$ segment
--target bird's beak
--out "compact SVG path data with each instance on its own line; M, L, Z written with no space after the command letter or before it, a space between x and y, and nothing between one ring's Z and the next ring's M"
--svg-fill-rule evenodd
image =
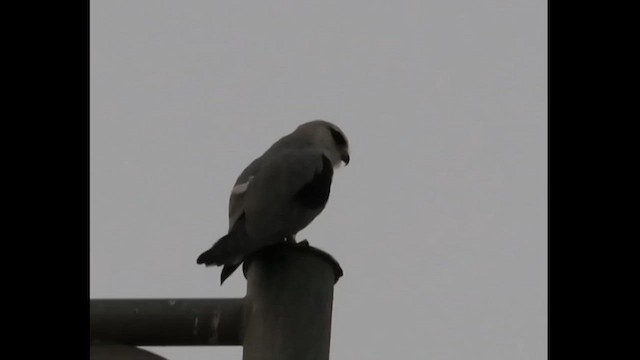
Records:
M350 161L350 157L348 153L347 154L346 152L341 155L341 159L342 161L345 165L346 166L348 165Z

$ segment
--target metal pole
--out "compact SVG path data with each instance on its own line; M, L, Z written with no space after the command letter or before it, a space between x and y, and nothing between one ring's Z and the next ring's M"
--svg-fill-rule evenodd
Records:
M244 271L248 282L245 309L245 325L243 351L243 360L329 360L329 355L333 290L334 284L343 273L339 265L329 254L308 246L294 246L293 245L272 246L260 252L244 263Z
M90 340L92 344L105 343L116 343L140 346L149 346L164 345L168 346L193 345L242 345L241 331L244 299L91 299L90 304Z

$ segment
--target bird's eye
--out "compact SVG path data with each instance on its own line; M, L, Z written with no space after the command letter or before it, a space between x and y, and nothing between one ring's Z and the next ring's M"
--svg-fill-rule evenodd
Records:
M336 130L332 128L329 128L330 131L332 136L335 143L340 147L346 146L347 144L345 137L339 132Z

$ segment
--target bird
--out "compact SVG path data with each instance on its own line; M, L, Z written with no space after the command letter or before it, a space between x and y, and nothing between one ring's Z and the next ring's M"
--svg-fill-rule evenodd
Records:
M335 168L348 165L350 161L349 143L343 131L333 123L323 120L315 120L301 124L292 132L280 138L259 157L252 161L239 175L231 191L228 208L229 214L229 225L227 234L223 236L197 258L197 264L208 266L223 266L220 276L220 286L248 256L265 247L282 242L296 244L296 234L310 224L324 209L328 200Z

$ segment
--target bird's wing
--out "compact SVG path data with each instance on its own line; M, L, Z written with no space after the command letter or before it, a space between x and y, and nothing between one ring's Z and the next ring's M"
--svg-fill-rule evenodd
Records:
M245 194L253 178L260 168L262 157L259 157L252 162L245 168L236 181L230 195L229 204L229 232L244 213L244 202Z
M307 225L322 209L327 198L333 172L331 164L324 156L321 150L310 148L302 149L284 149L265 154L260 163L259 169L250 181L244 194L242 206L248 234L253 238L270 242L287 235L297 232ZM312 209L315 198L324 196L324 202ZM312 184L324 183L325 192Z

